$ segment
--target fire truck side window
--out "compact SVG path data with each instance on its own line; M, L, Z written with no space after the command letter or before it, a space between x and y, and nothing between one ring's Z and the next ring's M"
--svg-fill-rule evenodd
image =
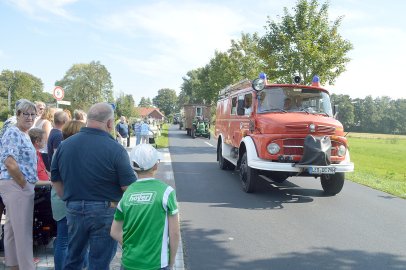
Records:
M232 102L231 110L231 114L234 115L236 114L237 110L237 97L233 97L231 102Z
M252 94L250 93L251 94L246 94L244 97L244 103L245 115L249 115L252 111Z

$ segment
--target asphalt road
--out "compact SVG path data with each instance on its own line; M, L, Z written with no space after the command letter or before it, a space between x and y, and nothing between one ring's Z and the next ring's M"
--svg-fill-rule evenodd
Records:
M298 177L289 178L282 184L264 182L261 191L254 194L247 194L242 191L237 172L219 170L216 160L215 139L198 138L194 139L186 135L186 131L180 131L173 125L169 133L170 150L180 210L185 266L188 270L211 269L335 269L380 269L406 269L406 201L384 193L347 181L341 193L331 197L324 196L319 179Z

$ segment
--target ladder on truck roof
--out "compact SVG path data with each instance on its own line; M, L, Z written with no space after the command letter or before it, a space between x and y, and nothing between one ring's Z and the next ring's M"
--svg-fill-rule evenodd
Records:
M230 85L220 90L218 94L219 98L223 98L236 91L239 90L250 87L252 83L251 80L245 79L239 82L232 85Z

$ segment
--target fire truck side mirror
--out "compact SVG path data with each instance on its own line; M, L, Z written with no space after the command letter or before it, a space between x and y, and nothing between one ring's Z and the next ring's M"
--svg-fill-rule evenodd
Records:
M245 103L244 99L239 99L237 105L237 115L239 115L240 116L245 114Z

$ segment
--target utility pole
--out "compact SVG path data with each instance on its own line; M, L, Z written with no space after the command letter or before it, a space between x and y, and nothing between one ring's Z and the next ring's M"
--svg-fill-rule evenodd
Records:
M12 87L9 87L8 92L8 107L9 113L11 110L11 92L10 88Z

